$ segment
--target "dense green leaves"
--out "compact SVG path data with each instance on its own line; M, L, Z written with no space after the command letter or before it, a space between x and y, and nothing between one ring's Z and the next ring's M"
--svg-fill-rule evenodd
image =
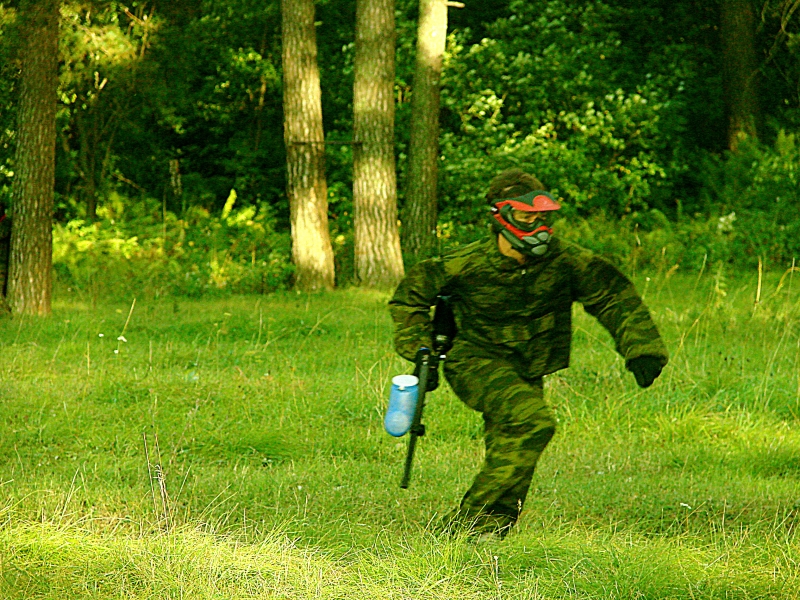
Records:
M16 63L13 42L16 36L15 11L5 7L4 3L0 2L0 203L7 207L11 191L11 179L13 175L13 166L12 162L14 137L16 126L16 82L18 67Z
M640 66L638 74L619 68L628 65L627 51L615 29L620 10L599 2L579 5L557 1L512 3L513 16L499 20L489 29L492 36L466 49L453 37L447 82L447 103L454 125L446 138L445 161L454 183L469 177L474 184L469 188L449 186L459 211L463 211L468 195L477 199L472 203L476 211L488 178L499 169L517 164L532 171L566 198L571 207L583 214L600 209L617 215L664 202L677 175L686 167L687 158L682 137L686 127L680 112L685 103L684 73L671 61L652 71Z
M750 141L738 156L725 155L726 133L718 2L606 0L576 3L559 0L515 0L450 9L451 32L443 82L440 228L444 247L484 234L486 182L500 169L517 164L532 171L563 197L569 219L602 213L643 229L653 228L652 208L674 223L691 218L710 224L736 210L741 222L745 209L736 198L744 193L754 207L770 207L775 216L758 231L786 232L754 245L748 252L784 261L793 253L791 224L780 221L800 205L796 188L797 154L785 146L800 129L800 18L789 0L770 0L761 5L758 33L763 122L760 142ZM256 0L194 0L115 2L104 0L71 0L63 3L56 219L92 218L91 207L113 203L157 205L180 219L192 206L219 212L234 188L242 205L268 205L277 230L289 228L285 189L280 58L279 3ZM352 102L354 1L319 1L317 18L326 138L339 142L352 140ZM13 168L16 90L14 3L0 3L0 199L7 203ZM407 153L417 1L400 0L397 5L397 148L401 204ZM347 270L352 237L351 149L346 143L327 146L327 163L333 238L339 240L337 262Z
M212 213L199 206L188 207L181 219L170 213L163 213L160 206L151 202L131 203L113 192L107 204L98 211L98 221L73 220L55 227L54 267L62 284L81 297L95 301L100 297L126 298L131 296L158 297L167 295L192 296L238 293L266 293L285 287L293 271L289 259L289 235L275 231L272 211L266 203L258 206L238 206L236 193L232 192L221 213Z

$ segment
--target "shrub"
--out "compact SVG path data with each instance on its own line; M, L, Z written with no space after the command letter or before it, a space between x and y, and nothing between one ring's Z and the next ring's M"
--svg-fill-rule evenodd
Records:
M266 204L259 207L247 206L234 211L235 193L233 191L222 213L216 216L199 207L191 207L181 219L171 212L163 212L156 201L124 202L118 196L99 210L99 221L90 223L77 219L54 228L54 267L58 283L95 298L99 295L110 296L150 295L156 297L169 294L194 296L233 293L263 293L283 288L289 283L293 269L290 260L290 242L288 234L275 232L272 212Z
M442 206L445 217L454 221L468 221L482 210L486 186L493 175L504 168L519 166L536 174L548 187L568 199L573 212L585 216L600 211L617 216L654 207L673 206L671 182L687 169L687 156L681 141L685 125L680 117L686 66L678 59L685 49L673 48L653 64L653 71L637 73L636 77L620 76L628 58L617 31L618 10L602 2L576 5L557 0L512 3L512 16L490 25L491 37L467 47L461 41L465 36L452 36L443 79L443 113L446 126L442 139Z
M707 202L718 207L721 228L726 230L732 258L744 264L752 265L761 260L768 265L784 265L800 257L800 221L796 218L800 209L800 150L797 146L795 135L780 131L772 148L752 141L742 144L737 152L720 157L710 157L702 169Z

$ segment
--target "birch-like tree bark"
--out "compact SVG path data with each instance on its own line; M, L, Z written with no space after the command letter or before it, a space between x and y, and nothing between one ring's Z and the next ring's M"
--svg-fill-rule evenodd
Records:
M394 145L395 12L395 0L356 0L356 31L354 89L354 182L353 186L355 247L355 273L357 282L364 287L393 288L404 275L397 219L397 199Z
M15 165L15 175L12 186L12 224L7 302L15 314L48 315L51 310L52 274L52 221L55 174L56 114L58 79L58 30L60 2L56 0L27 0L21 2L19 15L22 21L20 36L21 68Z
M317 60L314 0L282 0L282 43L284 134L287 158L287 193L289 198L292 241L292 255L295 268L295 287L303 292L334 287L334 262L327 215L328 207L324 160L325 154L319 70Z
M423 259L433 254L437 247L436 227L437 219L437 189L439 142L440 81L443 57L446 44L447 20L447 0L420 0L415 69L412 94L412 110L409 155L402 222L403 251L415 260Z

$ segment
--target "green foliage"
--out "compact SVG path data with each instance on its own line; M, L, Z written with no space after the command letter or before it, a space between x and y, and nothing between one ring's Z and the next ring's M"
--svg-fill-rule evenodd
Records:
M150 56L157 70L153 98L140 125L146 131L138 131L126 153L135 152L135 142L145 143L153 159L152 164L134 164L136 179L154 195L160 195L153 185L157 181L161 189L169 187L167 164L170 159L179 159L183 182L183 198L169 198L170 207L177 211L184 205L196 204L211 210L220 210L231 187L237 189L244 201L257 205L264 201L280 209L279 219L288 223L287 205L284 198L284 161L280 79L279 4L247 0L201 1L195 14L178 13L164 29Z
M80 219L57 225L54 232L54 266L59 284L94 302L101 297L159 297L164 295L189 296L241 293L264 293L284 288L290 281L293 268L290 262L288 234L275 232L273 211L265 203L258 208L250 206L234 209L236 194L232 191L221 215L215 215L200 207L191 207L181 219L152 201L142 200L135 203L113 194L110 202L98 211L98 222L88 223Z
M770 266L781 266L800 258L800 221L796 217L800 208L800 149L796 143L797 135L780 130L773 148L753 142L743 144L737 153L727 153L724 158L710 158L702 171L705 175L704 190L710 204L719 209L721 228L725 229L732 252L739 263L754 265L760 259Z
M696 170L696 176L702 179L703 193L698 202L708 210L687 215L679 199L675 216L672 220L656 208L648 208L647 197L636 207L620 215L618 211L598 207L583 217L568 203L553 228L558 235L604 255L630 272L646 269L662 271L676 269L699 271L717 263L731 264L736 269L754 271L760 261L762 268L783 270L800 261L800 222L794 217L800 210L800 152L795 135L780 130L773 148L753 142L744 143L736 153L727 153L720 157L708 154ZM471 196L465 194L460 205L469 219L451 208L444 216L438 230L442 252L487 235L489 219L487 205L483 197L491 173L487 161L476 158L464 158L465 172L458 171L460 183ZM565 152L555 164L560 167L568 163L569 154ZM524 156L519 145L515 149L515 157ZM603 180L594 172L596 183ZM547 148L546 143L539 143L538 148Z
M759 37L760 49L766 58L760 74L762 78L760 82L764 95L770 99L764 109L769 113L765 123L774 131L784 128L796 131L800 128L800 65L800 20L798 16L796 3L789 0L766 0L761 7L762 28L771 34Z
M781 271L800 261L797 224L781 210L797 201L776 202L772 197L774 210L761 211L755 206L722 214L702 215L671 221L658 209L635 211L620 218L598 212L587 217L563 216L554 222L555 235L593 251L612 261L626 272L635 274L644 271L664 273L705 271L715 265L728 265L737 270L754 273L760 260L763 268ZM452 221L439 224L438 233L442 253L490 234L487 214L480 225L460 225Z
M679 116L686 68L675 55L657 71L623 76L617 71L626 58L616 23L620 11L611 5L597 2L577 5L558 1L512 2L512 16L499 20L490 27L491 37L465 48L457 35L451 36L443 94L446 117L452 125L443 138L445 215L458 220L473 218L482 208L487 181L501 169L516 165L535 173L545 184L567 198L571 209L583 215L600 209L616 216L663 203L675 176L686 168L686 155L681 149L682 122Z
M565 200L563 234L579 231L587 242L623 263L659 267L664 256L685 268L720 261L750 268L760 259L767 266L783 266L798 254L798 228L789 216L795 213L797 153L789 142L800 128L800 24L791 2L774 0L763 3L757 40L761 54L762 145L750 144L736 156L724 155L726 123L718 2L605 0L577 3L560 0L504 0L452 9L442 92L439 227L442 250L486 234L484 193L489 179L501 169L518 165L533 172ZM281 103L280 5L258 0L188 0L120 2L105 0L62 1L61 50L55 216L64 232L72 220L90 222L89 205L118 205L123 196L127 215L167 210L167 253L172 223L189 222L195 208L217 215L233 187L239 192L238 206L268 207L275 232L289 231ZM326 137L344 142L352 138L352 91L355 1L316 2L318 44ZM0 201L8 204L13 171L18 63L14 2L0 2ZM397 1L396 141L401 204L403 199L413 77L418 1ZM327 148L330 218L340 284L352 276L351 146L330 144ZM126 228L127 238L156 239L159 219L155 215L141 232ZM160 199L161 209L136 205L140 196ZM210 281L206 266L197 281ZM618 230L618 241L603 232Z
M224 2L175 2L165 6L149 2L123 3L91 0L63 2L60 49L62 66L60 76L57 159L57 218L62 221L86 217L89 203L104 204L114 192L128 195L134 191L154 197L166 197L168 208L177 214L194 205L219 211L230 189L235 188L255 207L265 201L278 208L281 221L288 222L283 202L283 157L280 76L279 7L248 0L228 0ZM7 38L0 25L0 56ZM0 149L0 159L8 160L11 154ZM12 81L4 72L2 87ZM5 90L0 86L0 102Z
M15 54L16 40L16 11L6 7L4 2L0 2L0 205L6 207L10 204L11 182L13 175L13 163L12 159L15 146L16 114L16 89L17 63Z
M610 217L601 213L585 219L561 219L554 224L558 235L605 256L629 273L635 274L642 271L675 273L678 269L689 272L697 272L717 263L732 263L735 267L748 268L750 264L736 253L728 224L730 218L723 217L699 218L672 223L657 209L634 213L621 219Z
M119 138L127 133L127 126L137 113L143 77L147 75L143 58L152 37L159 27L159 19L150 18L142 3L132 12L117 2L72 1L62 5L59 46L61 63L59 86L57 180L59 217L85 213L85 204L95 205L113 191L126 169L117 163Z

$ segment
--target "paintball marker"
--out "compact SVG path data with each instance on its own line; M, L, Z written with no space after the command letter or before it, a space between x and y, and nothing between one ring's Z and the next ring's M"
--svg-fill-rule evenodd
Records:
M439 367L446 358L446 354L452 346L457 330L449 296L438 296L433 318L433 351L426 347L420 348L416 354L414 375L418 378L419 392L410 428L410 435L403 476L400 485L403 490L408 488L417 439L425 434L425 426L421 421L425 403L425 397L427 392L436 390L439 383Z

